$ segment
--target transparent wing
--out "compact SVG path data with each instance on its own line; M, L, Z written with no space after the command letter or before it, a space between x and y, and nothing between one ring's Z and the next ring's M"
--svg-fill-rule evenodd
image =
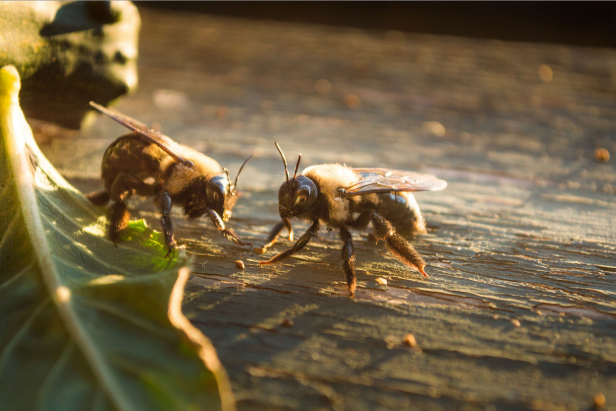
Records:
M418 191L435 191L444 189L447 185L446 181L439 179L432 175L403 171L378 168L355 168L354 171L360 176L357 182L345 188L346 192L346 197L375 193L409 192Z
M168 137L160 133L149 128L142 123L132 118L122 114L112 109L106 108L96 103L91 101L90 104L92 107L128 128L138 133L147 140L157 145L166 152L179 163L186 163L189 161L181 156L180 151L176 143Z

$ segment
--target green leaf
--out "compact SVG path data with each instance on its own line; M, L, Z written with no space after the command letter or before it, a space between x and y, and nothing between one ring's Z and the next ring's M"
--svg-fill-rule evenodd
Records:
M84 197L61 177L41 153L19 107L18 96L20 84L18 73L11 65L0 70L0 311L0 409L5 410L197 410L234 409L230 385L210 343L181 313L182 289L189 275L184 259L165 261L161 238L142 222L133 223L125 234L126 240L116 247L104 237L104 218Z

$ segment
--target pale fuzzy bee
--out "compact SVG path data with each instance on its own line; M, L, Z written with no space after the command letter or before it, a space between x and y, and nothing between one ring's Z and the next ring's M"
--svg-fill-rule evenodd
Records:
M243 163L234 182L231 183L227 170L223 168L213 159L191 148L177 144L168 137L121 113L90 102L91 106L133 131L118 138L108 147L104 154L101 167L105 190L89 194L87 198L96 205L105 205L111 200L113 205L109 206L107 235L114 243L118 242L130 216L126 201L134 194L145 196L153 196L161 215L161 220L168 256L176 247L170 213L172 205L182 206L186 215L190 218L196 218L206 214L221 233L228 239L240 245L252 245L241 241L231 229L227 229L224 224L231 216L231 211L237 201L236 184L243 167L252 156Z
M290 218L296 217L313 223L310 227L291 249L281 252L267 261L261 261L262 265L274 263L299 251L315 236L321 223L330 228L337 228L344 243L342 249L343 269L352 296L356 288L355 259L352 238L349 228L364 229L371 222L376 236L379 240L384 240L389 251L403 263L421 272L424 276L428 277L424 270L425 262L419 253L397 231L407 234L425 233L425 222L411 191L432 191L445 189L447 183L431 175L377 168L354 168L337 164L316 165L306 168L298 177L297 172L301 158L300 153L293 178L289 179L286 159L277 143L275 143L285 166L286 181L281 186L279 192L279 213L282 221L273 228L264 247L258 250L263 252L275 243L283 228L287 227L292 241L292 229Z

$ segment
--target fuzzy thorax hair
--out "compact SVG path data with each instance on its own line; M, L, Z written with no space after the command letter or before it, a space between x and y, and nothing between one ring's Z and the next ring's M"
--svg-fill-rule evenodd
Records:
M328 200L330 213L329 212L330 219L335 222L344 223L348 217L349 213L349 199L336 196L336 190L341 187L347 187L352 184L358 179L357 175L350 167L337 164L326 164L322 165L317 165L306 168L301 174L309 178L317 184L321 194Z
M222 170L219 163L197 151L181 145L181 150L184 158L191 160L194 164L193 166L187 166L183 164L175 164L176 168L167 181L166 188L172 196L184 191L197 177L203 177L207 180ZM164 170L175 161L168 155L163 161L168 161L170 164L161 164L161 170Z

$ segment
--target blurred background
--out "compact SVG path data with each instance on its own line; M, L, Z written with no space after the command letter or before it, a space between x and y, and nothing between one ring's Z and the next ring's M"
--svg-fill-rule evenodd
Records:
M616 47L616 4L612 2L563 2L556 4L552 2L391 2L387 1L357 2L163 2L143 1L136 3L139 8L157 8L206 13L225 16L341 26L380 30L397 30L405 32L460 36L514 41L559 43L584 46Z

